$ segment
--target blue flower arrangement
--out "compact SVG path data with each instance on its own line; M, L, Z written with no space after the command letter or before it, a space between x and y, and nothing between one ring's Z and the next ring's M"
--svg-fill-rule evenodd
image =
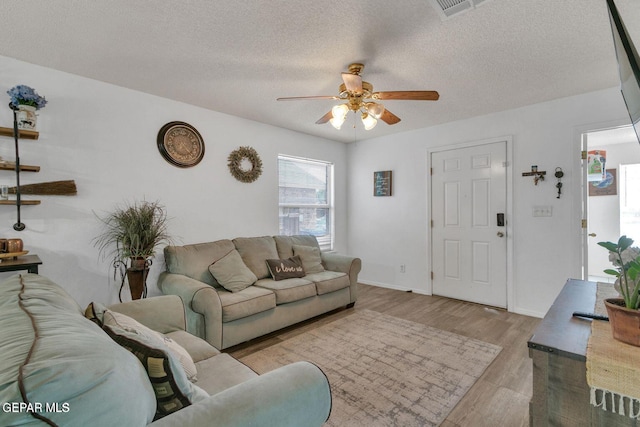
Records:
M37 111L38 109L44 108L47 102L45 98L41 96L32 88L28 86L24 85L17 85L6 92L10 95L11 99L10 105L16 108L20 105L27 105L35 107Z

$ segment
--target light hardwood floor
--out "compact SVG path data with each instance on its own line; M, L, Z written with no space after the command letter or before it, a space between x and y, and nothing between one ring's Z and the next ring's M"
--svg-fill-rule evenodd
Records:
M342 309L232 348L227 351L236 358L240 358L342 317L363 309L376 311L495 344L503 348L500 354L454 409L442 425L443 427L466 426L498 426L513 427L529 425L528 405L532 394L532 365L528 355L527 343L540 319L510 313L476 304L440 297L429 296L359 284L359 297L354 309Z

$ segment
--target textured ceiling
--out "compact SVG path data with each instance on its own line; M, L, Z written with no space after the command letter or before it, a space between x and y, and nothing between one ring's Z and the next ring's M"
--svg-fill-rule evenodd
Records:
M1 1L0 6L4 35L0 40L0 55L6 56L241 117L338 141L349 142L443 123L619 85L605 0L488 0L478 7L443 22L427 0L324 0L320 1L120 0L86 1L78 0ZM385 106L403 120L392 127L381 122L371 131L345 124L341 131L314 123L332 107L333 101L276 102L278 96L337 95L341 74L352 61L365 63L363 77L379 91L398 90L438 90L440 101L385 101ZM630 9L638 17L638 0L618 0L622 9Z

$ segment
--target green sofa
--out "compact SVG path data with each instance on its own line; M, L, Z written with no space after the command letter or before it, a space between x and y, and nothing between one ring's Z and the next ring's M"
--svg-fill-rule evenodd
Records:
M186 320L183 303L178 296L162 296L114 305L100 312L105 323L101 326L88 319L80 306L61 288L42 276L30 274L12 276L0 285L0 425L113 426L320 426L328 419L331 405L331 395L327 379L319 368L307 362L294 363L259 376L246 366L185 331ZM161 332L164 340L176 342L190 354L197 369L197 381L193 384L173 359L164 357L160 365L146 364L152 357L143 358L127 345L115 342L111 335L117 328L106 328L106 312L117 319L134 319L151 330ZM186 388L190 401L181 404L158 417L158 408L167 406L158 390L170 391L172 387ZM133 334L128 326L119 331ZM165 376L152 375L151 368Z
M353 306L357 298L357 277L361 269L361 259L329 252L320 252L316 237L307 235L293 236L277 236L247 237L181 246L167 246L164 251L167 270L159 275L158 286L163 293L177 295L183 299L187 313L187 331L206 340L216 348L221 350L339 308ZM210 268L236 252L241 260L236 272L240 277L246 273L252 275L251 285L241 290L228 290L218 283ZM302 253L302 262L306 274L302 277L274 280L266 260L287 260ZM307 255L310 251L316 253L319 266L307 261ZM234 270L227 274L233 278Z

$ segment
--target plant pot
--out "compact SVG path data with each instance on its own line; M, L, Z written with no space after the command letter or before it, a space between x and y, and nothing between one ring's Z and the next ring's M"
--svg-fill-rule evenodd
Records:
M143 298L146 296L146 281L149 272L149 268L137 269L131 268L127 268L127 278L129 286L132 299L135 300Z
M623 298L610 298L605 300L605 304L607 311L614 339L635 346L640 346L640 310L634 310L625 307Z
M19 104L17 114L16 112L17 125L19 129L28 130L35 130L37 122L36 108L33 106Z

